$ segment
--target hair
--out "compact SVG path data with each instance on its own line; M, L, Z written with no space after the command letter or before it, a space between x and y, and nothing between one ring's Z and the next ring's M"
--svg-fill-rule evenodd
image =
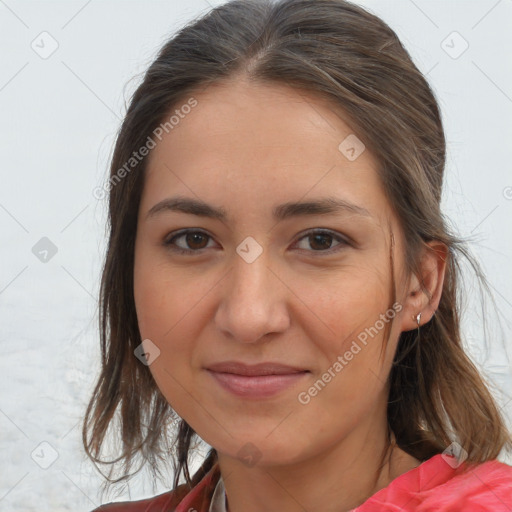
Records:
M380 179L406 241L404 256L406 272L419 274L419 254L429 241L441 241L448 249L444 284L440 303L432 319L418 329L401 333L389 377L388 427L394 434L398 446L421 462L443 451L455 440L467 453L467 464L476 464L497 458L502 449L511 450L512 439L487 384L463 348L460 330L460 282L462 277L461 258L467 258L479 280L487 286L479 266L465 246L465 242L451 233L440 207L446 152L445 138L439 108L431 88L392 29L377 16L345 0L287 0L275 1L235 0L218 7L190 22L164 44L134 93L117 136L110 167L109 212L109 240L101 278L99 308L101 371L85 414L82 436L86 453L93 462L112 465L122 461L123 476L116 479L103 475L111 484L130 478L148 463L155 475L160 475L159 465L173 456L175 488L183 472L188 489L197 483L216 462L217 454L212 447L202 465L191 479L187 462L195 430L177 416L156 385L148 367L134 357L134 350L141 342L133 294L134 247L138 212L148 158L142 159L136 169L114 182L114 178L175 107L209 85L242 77L261 84L285 85L323 97L349 121L352 129L377 159ZM116 418L121 422L115 432L122 444L121 456L109 462L100 458L107 432ZM137 471L129 474L135 460L141 461Z

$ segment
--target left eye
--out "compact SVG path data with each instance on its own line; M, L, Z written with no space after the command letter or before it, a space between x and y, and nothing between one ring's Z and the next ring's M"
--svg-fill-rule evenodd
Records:
M191 230L185 230L164 241L164 245L169 247L173 251L180 253L187 254L197 253L205 249L204 241L211 237L207 234L201 231ZM344 237L326 230L318 230L309 232L302 236L299 241L307 239L314 252L318 252L329 253L337 251L350 243ZM185 240L185 244L192 248L181 247L174 242L182 238ZM338 241L338 245L334 249L328 246L332 245L332 240Z
M348 244L347 240L339 235L326 231L319 230L317 231L313 231L308 233L298 240L308 239L310 245L314 250L316 252L335 252L339 250ZM336 245L334 249L330 247L326 247L326 245L331 245L333 239L339 242L337 246ZM318 248L314 248L315 245Z

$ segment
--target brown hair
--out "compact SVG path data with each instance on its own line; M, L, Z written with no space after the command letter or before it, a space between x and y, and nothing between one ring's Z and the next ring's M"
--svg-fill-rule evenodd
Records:
M162 475L158 467L173 452L176 488L182 472L191 487L215 464L216 452L211 449L203 465L191 479L187 462L195 433L185 421L178 418L157 387L148 368L134 356L134 350L141 342L133 296L134 240L147 159L143 159L132 172L114 182L112 178L180 102L210 84L243 75L254 81L287 85L328 99L349 120L352 129L378 160L381 180L404 233L407 271L418 273L418 252L428 241L439 240L448 246L448 259L443 293L435 316L418 330L401 333L389 381L388 425L402 450L423 461L445 450L455 439L468 454L467 462L474 464L495 459L503 448L511 449L512 441L503 419L481 375L464 351L461 340L458 297L461 272L458 254L468 259L484 286L486 281L461 239L450 233L440 209L445 157L445 140L439 109L432 90L393 31L381 19L345 0L299 0L265 1L235 0L216 8L184 27L162 47L133 96L116 140L110 171L109 214L109 241L101 281L100 306L101 372L85 415L82 434L86 453L95 463L112 464L123 461L123 477L116 479L103 475L112 483L131 478L130 469L138 456L141 463L136 473L148 462L155 474ZM119 458L107 463L99 458L107 431L117 417L123 449ZM172 423L179 422L177 433Z

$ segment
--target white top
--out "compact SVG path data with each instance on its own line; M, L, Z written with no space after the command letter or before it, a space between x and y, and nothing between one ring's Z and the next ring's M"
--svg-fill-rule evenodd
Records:
M226 495L222 477L220 477L216 486L213 493L212 500L210 505L209 512L226 512Z

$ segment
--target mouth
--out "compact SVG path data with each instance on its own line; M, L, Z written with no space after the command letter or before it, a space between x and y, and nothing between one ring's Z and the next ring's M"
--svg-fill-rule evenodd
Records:
M258 399L266 398L276 395L300 381L310 372L304 368L285 365L278 363L262 363L255 365L247 365L243 363L231 361L211 365L206 368L208 372L222 389L240 397Z

